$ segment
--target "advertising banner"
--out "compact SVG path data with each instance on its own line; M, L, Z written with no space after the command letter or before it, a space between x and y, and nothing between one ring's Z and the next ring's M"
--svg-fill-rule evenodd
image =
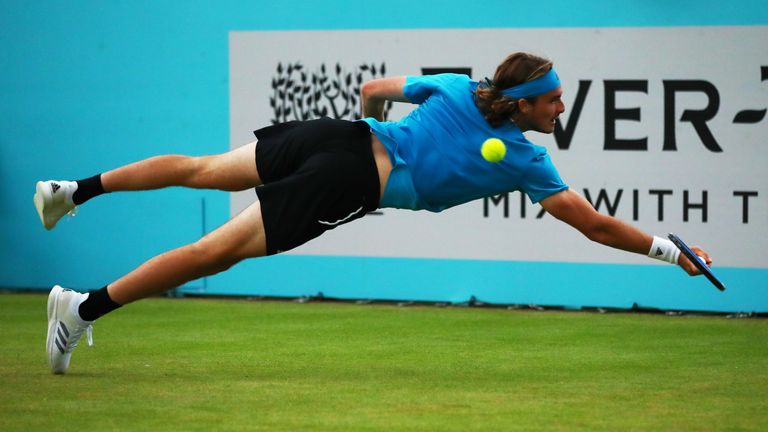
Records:
M768 152L768 26L718 27L335 31L264 31L230 32L230 113L232 149L254 140L252 131L273 123L326 116L349 119L360 118L359 88L364 81L385 76L430 74L443 72L464 73L477 80L493 76L496 66L512 51L529 51L552 59L562 82L566 112L560 117L555 134L526 133L528 139L548 150L564 181L601 210L660 237L671 231L709 251L719 266L768 269ZM464 204L439 213L384 209L331 231L289 254L310 255L649 264L646 257L621 252L590 242L574 229L548 215L517 191ZM231 194L232 216L256 200L253 190ZM387 110L388 120L397 120L417 105L394 103Z

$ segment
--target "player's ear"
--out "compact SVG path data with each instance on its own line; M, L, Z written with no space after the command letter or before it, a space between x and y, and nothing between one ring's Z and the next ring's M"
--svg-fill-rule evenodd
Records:
M525 114L529 113L532 108L532 104L526 99L525 98L521 98L517 100L518 110L521 113Z

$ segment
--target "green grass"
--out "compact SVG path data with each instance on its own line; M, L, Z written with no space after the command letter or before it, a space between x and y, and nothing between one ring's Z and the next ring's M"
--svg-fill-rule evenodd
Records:
M95 324L95 348L88 348L84 341L74 352L69 374L56 377L49 372L44 351L46 324L44 295L0 295L0 431L60 430L378 430L576 430L645 431L668 430L768 430L768 321L763 319L735 320L722 317L668 317L655 315L509 311L493 309L370 306L345 304L149 299L118 310Z

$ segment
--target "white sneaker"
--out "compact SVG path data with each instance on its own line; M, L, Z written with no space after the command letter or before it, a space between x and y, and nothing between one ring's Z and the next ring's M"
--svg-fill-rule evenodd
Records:
M84 330L88 329L88 345L93 346L91 321L85 321L80 318L78 312L79 305L89 296L55 285L49 294L47 307L48 321L48 330L46 346L49 364L54 374L62 374L66 372L69 366L71 353L76 346Z
M36 192L33 200L43 226L48 230L53 229L59 220L66 214L74 216L76 207L72 199L74 193L78 187L77 183L72 181L59 181L49 180L36 182Z

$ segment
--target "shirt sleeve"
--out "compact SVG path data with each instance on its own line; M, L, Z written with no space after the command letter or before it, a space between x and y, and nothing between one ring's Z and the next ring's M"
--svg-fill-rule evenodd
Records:
M448 85L454 81L461 75L445 73L447 74L426 75L420 76L407 76L405 85L403 91L406 98L411 102L415 104L421 104L436 90L442 86Z
M548 197L569 188L562 180L557 170L545 150L535 156L526 171L521 189L528 195L531 202L535 204Z

